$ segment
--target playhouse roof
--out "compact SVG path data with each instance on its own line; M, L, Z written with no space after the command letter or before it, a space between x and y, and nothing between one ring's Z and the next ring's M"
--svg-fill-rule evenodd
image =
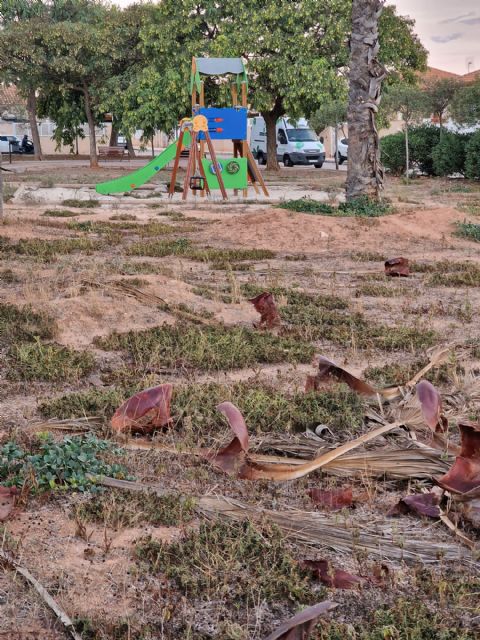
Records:
M213 75L218 75L235 74L237 85L243 82L247 83L247 76L245 67L241 58L200 58L194 57L192 60L191 85L191 90L195 86L199 92L201 88L201 83L200 74L212 76Z

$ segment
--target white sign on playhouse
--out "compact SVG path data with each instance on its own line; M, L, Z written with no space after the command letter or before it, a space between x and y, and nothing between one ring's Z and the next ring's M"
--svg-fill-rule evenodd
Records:
M320 169L325 161L325 150L317 135L310 127L307 120L302 118L295 121L285 118L281 118L277 121L276 128L277 157L285 166L304 165L313 165ZM255 117L252 121L250 144L253 154L259 164L266 164L267 156L267 141L265 121L262 117Z

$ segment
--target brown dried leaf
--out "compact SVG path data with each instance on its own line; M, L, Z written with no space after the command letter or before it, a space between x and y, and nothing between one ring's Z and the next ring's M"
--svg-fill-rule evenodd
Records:
M401 257L389 259L385 262L385 275L393 277L408 277L410 272L409 271L409 262L407 258Z
M307 560L302 563L304 567L308 569L321 583L328 587L343 589L350 589L355 588L364 582L364 579L359 576L354 575L340 569L335 569L328 560L322 559L320 560Z
M329 601L325 601L307 608L294 616L282 624L271 634L263 640L308 640L313 629L319 617L327 613L338 606L337 604Z
M114 431L121 433L127 431L144 434L152 432L157 428L166 427L171 425L172 420L170 416L170 405L173 389L172 384L164 384L147 389L136 394L123 403L116 411L111 420L111 425Z
M338 489L324 490L316 488L309 489L307 493L313 501L315 505L327 510L332 511L339 510L343 508L352 506L353 502L353 496L352 487L344 487Z
M307 392L312 390L316 391L327 385L332 384L332 382L342 382L346 384L355 391L363 395L372 396L380 392L376 389L366 382L358 378L324 357L320 355L319 364L319 369L316 376L308 376L305 389Z
M249 439L247 426L241 413L237 407L230 402L224 402L216 407L227 419L232 430L235 435L234 439L225 447L218 451L210 450L204 453L204 456L215 466L227 474L235 477L244 478L248 477L248 464L246 456L249 445Z
M249 302L253 304L255 309L261 316L258 326L262 328L273 328L281 325L281 318L275 303L275 301L272 293L265 291L255 297L248 300Z
M440 395L433 385L428 380L421 380L416 386L417 397L418 397L421 407L423 417L427 425L435 432L441 431L443 432L448 424L446 419L442 414L442 403Z
M0 522L7 520L11 513L14 507L15 502L15 498L18 493L17 487L6 487L0 486Z
M477 497L477 493L480 488L480 423L465 422L458 425L461 433L461 450L450 470L443 476L437 479L438 484L445 489L457 494L461 494L466 496Z
M388 515L391 516L403 515L411 513L432 518L439 518L441 513L439 506L440 500L440 496L434 492L410 495L403 497L389 512Z

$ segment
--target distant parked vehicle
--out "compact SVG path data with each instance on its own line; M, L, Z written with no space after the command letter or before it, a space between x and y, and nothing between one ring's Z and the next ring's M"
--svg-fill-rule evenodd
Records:
M0 135L0 152L5 153L21 153L20 142L16 136L8 135Z
M348 139L344 138L338 142L337 149L338 157L338 161L340 165L348 159Z
M276 124L277 146L277 160L283 162L285 167L292 167L296 165L312 165L320 169L325 161L325 147L316 134L310 127L308 121L302 118L297 121L291 121L287 118L280 118ZM265 121L261 116L253 119L250 137L250 145L253 155L261 166L267 163L267 146Z

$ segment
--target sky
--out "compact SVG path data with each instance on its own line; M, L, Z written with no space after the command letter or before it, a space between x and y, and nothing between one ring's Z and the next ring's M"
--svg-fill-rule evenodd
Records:
M460 74L475 70L480 69L480 0L388 0L388 4L395 4L400 15L408 15L417 21L415 29L423 44L429 52L429 65L438 68ZM123 6L130 4L133 0L114 0L116 4Z

